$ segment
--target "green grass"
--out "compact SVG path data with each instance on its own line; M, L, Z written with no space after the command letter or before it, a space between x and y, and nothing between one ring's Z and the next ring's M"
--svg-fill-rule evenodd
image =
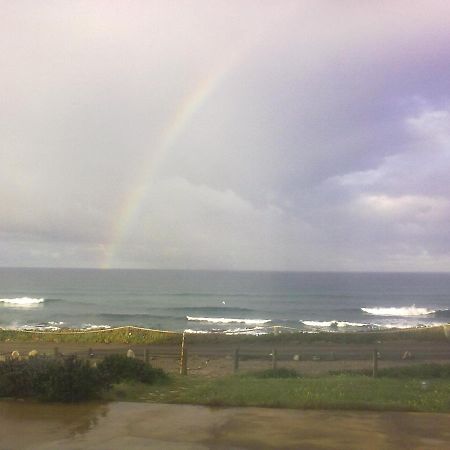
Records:
M236 345L243 343L263 342L278 345L289 342L302 343L322 342L337 343L372 344L381 341L411 340L422 341L443 341L447 340L442 326L435 327L399 330L356 332L321 332L317 333L291 332L276 334L270 334L258 336L243 335L207 334L196 334L185 337L190 344L196 342L205 344L224 343ZM77 343L81 344L110 343L144 344L169 343L180 343L182 334L175 332L166 332L129 326L105 330L87 331L66 330L39 332L0 329L0 341L15 341L19 342L28 341L60 343Z
M247 376L233 376L217 379L207 379L195 376L181 377L174 377L167 384L150 387L145 387L139 384L116 385L110 395L109 399L188 404L199 404L213 406L255 406L303 409L327 409L419 411L450 412L450 381L441 379L429 382L427 388L423 389L422 380L418 379L371 378L364 376L349 375L329 376L314 378L260 378Z
M27 341L40 342L63 343L91 344L100 343L116 343L139 344L181 343L181 333L168 333L155 330L149 330L129 326L111 329L91 331L84 331L66 330L62 331L34 332L28 331L0 329L0 341L9 341L22 342Z
M410 378L433 379L437 378L448 379L450 383L450 363L445 364L431 363L426 363L424 364L417 364L409 366L383 368L378 370L378 377L403 378ZM330 375L353 375L357 376L364 375L372 375L372 370L364 369L366 370L353 370L330 371Z
M257 378L301 378L302 376L300 373L293 369L287 368L279 368L275 369L269 369L251 372L241 375L242 376L252 377Z

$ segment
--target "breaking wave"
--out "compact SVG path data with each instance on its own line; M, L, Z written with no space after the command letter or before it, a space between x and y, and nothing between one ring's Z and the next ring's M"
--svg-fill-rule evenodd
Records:
M303 320L299 322L307 326L314 327L336 327L340 328L351 327L368 327L373 325L366 323L359 323L343 321L309 321Z
M31 324L20 325L16 323L11 324L10 326L6 327L6 329L20 330L27 331L58 331L66 323L61 321L57 322L53 321L43 323Z
M397 320L399 321L392 322L375 324L375 326L381 329L402 329L421 328L425 328L443 325L439 322L434 322L420 323L414 322L412 323L407 321Z
M408 317L425 316L437 313L435 310L430 309L422 307L417 307L414 305L406 307L369 307L361 308L362 311L366 313L371 315L382 316L393 316Z
M191 334L205 334L222 333L228 335L261 335L269 333L265 327L257 327L251 328L239 328L223 330L203 330L185 329L184 332Z
M43 298L38 298L22 297L20 298L0 298L0 303L2 303L6 306L17 307L34 307L39 305L40 304L44 303L45 299Z
M224 318L202 317L198 317L186 316L187 320L192 321L205 322L218 324L239 323L243 323L249 325L259 325L271 322L271 319L258 319L236 318Z
M85 323L81 325L81 329L84 330L94 330L105 329L109 329L112 327L109 325L99 325L87 323Z

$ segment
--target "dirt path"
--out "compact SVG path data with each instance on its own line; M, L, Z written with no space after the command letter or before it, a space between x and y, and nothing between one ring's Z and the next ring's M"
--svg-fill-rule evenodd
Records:
M450 414L379 412L308 411L256 408L211 408L199 406L132 403L89 404L81 405L56 405L15 402L0 402L0 450L31 449L35 450L54 449L68 450L161 449L199 449L345 449L450 449Z

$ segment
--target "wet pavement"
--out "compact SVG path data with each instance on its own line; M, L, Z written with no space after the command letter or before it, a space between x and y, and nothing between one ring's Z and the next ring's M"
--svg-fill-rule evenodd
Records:
M78 405L43 404L14 401L1 401L0 406L0 449L14 450L23 449L41 450L46 449L94 449L103 450L128 449L188 450L223 449L397 449L450 449L450 414L348 411L310 411L258 408L214 408L199 406L116 402L103 404L93 403Z

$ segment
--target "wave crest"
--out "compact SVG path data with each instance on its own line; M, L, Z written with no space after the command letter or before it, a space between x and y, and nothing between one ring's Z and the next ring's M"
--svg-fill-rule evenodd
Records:
M19 307L33 307L38 305L44 303L45 299L43 298L38 298L23 297L19 298L0 298L0 303L2 303L6 306Z
M310 321L302 320L301 323L307 326L314 327L336 327L340 328L351 327L367 327L371 326L370 324L366 323L359 323L343 321Z
M369 307L361 308L362 311L366 313L371 315L382 316L394 316L407 317L426 316L437 312L434 310L422 307L417 307L414 305L406 307Z
M217 324L240 323L244 323L248 325L259 325L267 323L271 321L270 319L258 319L236 318L224 318L202 317L198 317L186 316L188 321L195 321L213 323Z

